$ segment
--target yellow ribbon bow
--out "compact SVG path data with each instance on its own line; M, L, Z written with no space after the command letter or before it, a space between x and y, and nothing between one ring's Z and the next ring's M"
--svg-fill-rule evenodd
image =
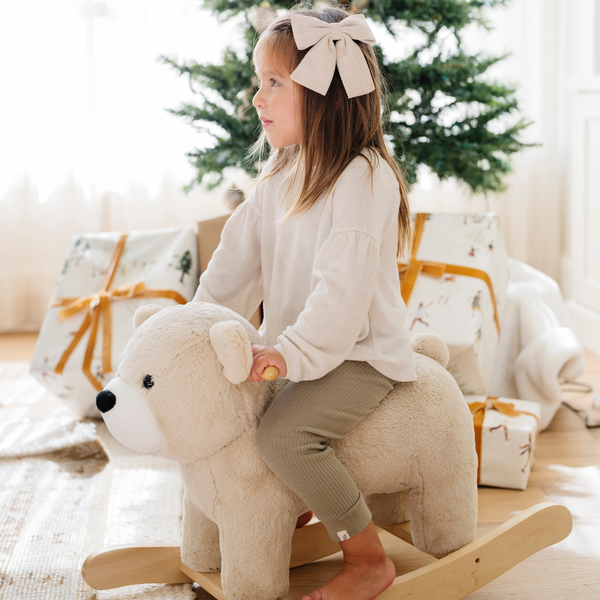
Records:
M485 417L486 410L491 409L495 410L506 416L513 418L522 415L532 416L536 419L537 425L534 443L535 448L537 445L537 438L540 426L538 417L534 414L529 412L516 410L513 404L499 401L498 397L494 397L488 396L485 402L476 402L468 404L470 410L473 417L473 421L475 433L475 442L478 459L478 468L477 483L480 484L481 470L482 427Z
M428 213L417 213L410 258L408 263L397 262L401 280L401 294L407 306L418 276L422 273L434 277L442 277L445 273L468 276L478 278L484 281L489 289L494 310L494 318L498 333L500 335L500 325L493 286L489 276L485 271L478 269L457 265L427 261L421 261L416 258Z
M87 314L80 328L59 361L53 372L62 374L67 361L87 330L91 327L89 338L84 357L82 369L87 378L98 391L102 390L104 386L91 372L91 362L96 341L100 316L103 321L102 340L103 338L102 369L105 374L112 371L111 353L112 349L112 324L111 301L145 297L164 297L173 299L182 304L187 304L186 300L177 291L161 289L151 290L146 289L144 282L123 285L113 290L109 289L124 249L128 234L123 234L119 240L111 257L107 271L100 292L76 298L51 298L49 303L50 307L61 306L67 306L59 312L59 320L63 321L86 309Z

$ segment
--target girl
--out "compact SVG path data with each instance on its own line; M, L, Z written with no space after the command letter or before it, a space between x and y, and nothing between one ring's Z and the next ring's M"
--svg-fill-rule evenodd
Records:
M376 408L397 382L416 380L409 333L403 325L406 311L400 292L397 256L410 237L409 209L403 175L386 148L380 120L381 92L377 58L371 47L375 40L365 18L334 7L317 10L297 8L270 23L255 47L253 63L261 85L252 102L263 124L263 132L252 153L259 153L268 142L273 150L249 197L227 220L219 246L201 279L194 301L218 303L249 319L263 300L264 319L259 332L266 345L252 345L253 364L249 380L258 383L266 366L274 365L288 382L264 414L257 433L258 450L268 466L309 506L344 552L344 568L325 585L302 600L372 600L395 580L395 566L384 554L366 502L344 466L337 459L331 445Z

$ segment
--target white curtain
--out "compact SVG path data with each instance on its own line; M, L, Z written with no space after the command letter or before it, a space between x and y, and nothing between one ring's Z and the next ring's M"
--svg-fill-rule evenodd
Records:
M226 44L242 51L242 16L220 24L194 0L117 0L98 2L91 0L32 0L0 4L0 259L0 331L38 330L61 268L70 234L82 232L143 229L177 226L194 227L197 220L226 213L222 198L227 185L246 183L247 175L233 168L227 172L230 181L214 191L198 190L187 196L180 189L194 177L185 152L213 144L211 136L201 134L163 109L196 100L184 78L156 60L160 54L218 64ZM441 212L475 212L489 209L501 212L510 255L526 262L556 278L559 269L562 180L562 143L560 139L560 59L557 38L560 0L515 0L506 8L498 8L487 13L494 29L490 34L471 26L463 38L467 50L514 51L514 56L495 67L490 75L517 84L522 114L535 122L522 137L544 145L526 150L513 158L515 172L508 177L509 191L484 199L480 196L471 198L463 186L440 181L423 170L413 193L413 209ZM389 56L406 54L411 38L388 39L382 26L372 26Z
M31 0L0 3L0 331L39 330L62 265L69 238L73 233L174 227L194 227L198 220L228 212L222 200L226 184L211 192L197 190L188 196L180 190L194 175L185 153L212 144L212 138L164 110L196 99L185 78L157 60L159 55L217 63L226 44L241 50L240 17L220 25L207 11L200 11L198 0L115 0L104 2L65 0ZM244 184L249 179L243 171L231 168L228 183Z

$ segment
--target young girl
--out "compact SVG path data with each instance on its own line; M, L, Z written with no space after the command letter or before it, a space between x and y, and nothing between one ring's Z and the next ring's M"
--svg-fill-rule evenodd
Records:
M194 301L218 303L249 319L263 300L264 319L259 332L266 345L252 345L254 359L249 381L259 382L266 366L274 365L288 382L264 414L257 433L257 448L268 466L311 508L343 550L345 566L325 585L302 600L372 600L396 578L393 563L385 556L364 497L335 455L331 442L345 436L351 428L375 409L397 382L416 380L409 333L403 326L406 310L400 292L397 257L410 235L407 195L401 171L386 148L381 125L381 89L377 58L370 45L376 42L363 15L350 15L339 7L318 10L296 9L272 22L256 44L253 61L261 85L252 102L265 128L253 152L269 144L273 150L251 194L226 221L219 246L201 279Z

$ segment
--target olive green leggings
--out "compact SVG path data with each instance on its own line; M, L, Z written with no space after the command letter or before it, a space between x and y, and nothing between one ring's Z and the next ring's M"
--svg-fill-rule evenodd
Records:
M365 361L347 360L320 379L288 383L275 398L263 417L257 432L258 450L269 468L300 497L326 527L332 540L342 541L359 533L367 526L372 516L363 496L345 468L337 458L331 446L332 440L343 438L351 428L373 411L393 388L396 381L385 376Z

